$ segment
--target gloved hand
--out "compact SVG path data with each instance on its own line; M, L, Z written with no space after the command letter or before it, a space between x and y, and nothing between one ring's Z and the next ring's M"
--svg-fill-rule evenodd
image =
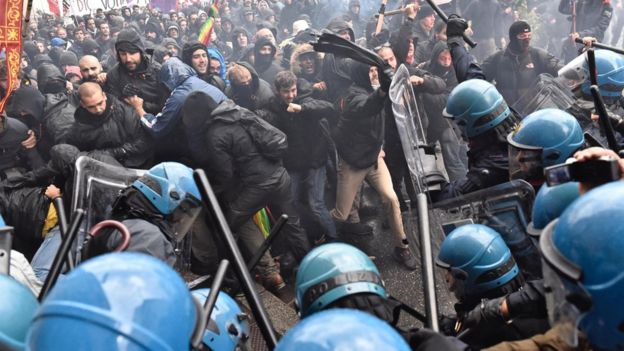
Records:
M447 316L440 314L438 318L438 320L440 332L448 336L456 336L456 332L455 328L457 323L457 317L455 316Z
M459 16L454 14L451 14L448 19L446 33L448 38L462 36L464 32L468 27L467 21Z
M394 73L392 67L386 64L384 67L378 68L378 74L380 85L380 89L385 92L389 92L390 87Z
M129 97L137 95L137 97L140 92L140 89L134 85L130 83L129 83L125 85L122 90L122 96L125 97Z
M489 324L501 324L505 323L505 319L501 311L500 305L505 297L489 300L483 299L481 303L472 310L465 314L462 320L462 329Z
M609 119L612 126L615 131L621 134L624 134L624 119L619 117L615 115L609 114Z

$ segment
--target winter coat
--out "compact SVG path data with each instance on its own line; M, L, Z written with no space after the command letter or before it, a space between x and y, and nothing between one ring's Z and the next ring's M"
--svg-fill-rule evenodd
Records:
M226 96L218 89L202 80L198 78L196 73L193 68L185 64L178 57L173 57L166 62L161 69L160 74L160 80L171 92L165 103L161 113L159 113L155 116L145 116L151 125L148 129L155 138L161 139L169 135L181 122L181 110L187 95L194 91L202 91L210 96L218 103L225 100ZM179 143L179 140L174 141Z
M143 106L146 112L154 114L159 113L162 109L167 93L160 85L158 80L160 65L152 60L146 55L144 45L137 33L131 30L123 30L118 36L116 45L122 42L129 42L135 45L140 49L141 55L141 63L134 72L130 72L120 63L119 54L117 58L118 62L107 74L107 80L105 86L106 92L111 94L121 100L125 97L123 94L124 87L128 84L132 84L141 92L137 95L144 100Z
M212 185L218 193L224 193L226 198L231 198L247 186L269 186L279 182L285 170L281 163L268 159L260 153L253 140L242 124L242 119L253 112L237 105L232 100L226 100L216 107L200 130L204 133L204 143L201 148L191 150L195 160L207 173ZM197 118L203 118L203 111L197 111Z
M581 38L589 36L594 37L600 42L603 38L612 18L613 8L610 1L584 0L579 0L576 4L576 30ZM559 4L559 12L565 15L572 15L572 9L571 2L566 0L561 0Z
M20 251L30 258L32 257L42 241L43 227L51 202L44 194L45 189L42 187L15 187L7 181L0 184L0 212L7 225L14 227L14 236L13 249Z
M288 141L288 148L283 160L285 168L289 171L303 171L321 167L326 163L329 148L328 131L324 129L321 123L323 119L334 120L337 114L331 103L325 101L312 98L308 83L304 80L298 80L298 97L292 102L301 105L302 109L299 113L291 113L286 111L287 107L276 95L264 109L257 111L258 115L265 119L286 134Z
M0 134L0 179L13 176L5 173L11 171L12 175L15 171L20 172L39 168L44 166L44 163L36 148L27 149L22 146L21 142L28 138L28 127L24 124L16 119L4 116L0 120L3 125Z
M534 88L534 82L540 74L546 73L556 77L559 69L564 66L558 62L560 60L541 48L529 47L528 52L518 55L513 52L509 46L505 50L501 50L486 58L481 66L488 80L496 81L496 87L509 105L513 105L517 100L529 91Z
M106 151L126 167L135 168L148 168L151 164L152 157L151 140L142 127L134 109L122 103L110 94L106 94L107 98L107 103L106 111L100 116L93 115L81 106L75 112L75 121L67 137L67 143L75 146L81 151Z
M248 69L252 75L251 94L249 97L232 83L226 90L226 95L240 106L253 111L261 108L268 104L270 100L274 95L271 87L267 82L260 78L254 68L248 62L237 62L237 64L241 65Z
M79 106L79 98L78 94L57 93L59 94L45 94L44 110L41 125L42 134L38 145L41 144L41 149L42 155L46 160L49 159L49 148L56 144L65 143L69 131L74 123L74 115L76 110Z
M338 104L341 109L341 114L334 135L334 139L339 156L352 167L359 169L366 169L376 164L384 139L385 126L383 113L386 97L381 97L378 92L353 83L345 95Z

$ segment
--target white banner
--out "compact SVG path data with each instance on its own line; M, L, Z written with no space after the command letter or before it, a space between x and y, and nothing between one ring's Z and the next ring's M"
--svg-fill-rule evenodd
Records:
M83 15L88 14L95 13L97 9L102 8L105 12L113 9L118 9L126 6L130 7L134 5L147 6L150 2L150 0L70 0L71 5L69 15Z

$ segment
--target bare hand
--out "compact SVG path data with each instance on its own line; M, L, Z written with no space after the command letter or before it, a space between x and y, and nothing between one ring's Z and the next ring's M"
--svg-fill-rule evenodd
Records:
M576 152L573 156L578 162L582 162L603 157L608 157L617 160L620 168L620 172L624 175L624 159L621 159L618 154L613 151L612 150L598 147L593 147ZM580 189L581 195L595 186L592 184L584 183L580 183Z
M21 144L24 148L29 149L33 148L36 146L37 142L35 134L32 130L29 130L28 133L28 137L24 140L21 143Z
M66 90L69 92L73 91L74 88L72 83L68 81L66 81Z
M571 39L573 42L578 38L580 37L579 33L575 32L576 33L572 33L569 35Z
M407 17L411 19L415 19L418 11L420 10L420 8L419 4L415 3L414 3L406 6L404 10Z
M141 98L135 95L130 97L125 98L125 101L130 105L136 109L140 108L138 107L142 108L144 100Z
M297 113L301 111L302 108L301 105L298 104L290 103L287 108L287 112L293 113Z
M593 37L583 37L582 40L584 45L588 47L590 47L594 44L593 43L597 41L597 39Z
M327 88L326 83L323 81L316 83L312 85L313 90L325 91Z
M101 84L105 84L107 79L107 74L105 73L101 73L97 75L96 81L97 83L103 85Z
M410 81L412 85L417 86L424 84L424 79L420 77L413 75L415 76L410 76Z
M51 200L53 200L56 198L61 196L61 190L54 185L52 184L46 188L45 195L47 197Z

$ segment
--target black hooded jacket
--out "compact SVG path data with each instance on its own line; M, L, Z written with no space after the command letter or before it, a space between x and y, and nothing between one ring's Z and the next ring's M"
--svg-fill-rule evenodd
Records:
M246 68L250 71L252 78L251 91L247 92L243 91L233 83L226 88L225 94L237 104L249 110L254 111L265 106L273 96L273 91L269 83L259 77L256 71L251 64L241 61L236 64L238 64Z
M103 115L99 116L91 115L84 107L79 107L75 113L75 122L67 137L67 143L75 146L81 151L91 151L95 150L106 151L126 167L135 168L148 168L152 160L151 140L142 127L140 121L133 108L122 103L113 96L107 93L107 107Z
M201 150L192 150L193 156L197 164L206 171L215 191L224 195L226 199L233 199L244 187L269 187L279 181L284 174L285 170L281 163L270 160L260 153L250 135L242 125L242 119L252 112L237 105L232 100L226 100L218 105L206 119L205 102L187 98L185 111L197 111L191 116L185 115L185 121L190 120L200 124L197 128L202 128L205 144Z
M140 37L135 31L128 29L120 32L117 39L116 48L123 43L129 43L135 46L140 50L141 56L141 63L134 72L130 72L120 63L119 52L118 55L118 62L108 73L105 88L106 91L121 100L126 97L123 92L126 85L130 84L135 86L139 92L138 96L144 100L143 106L146 112L151 113L155 115L161 111L165 101L168 96L168 92L159 83L159 78L160 65L149 58L146 54L144 45Z
M383 113L386 97L381 97L379 91L372 89L369 77L369 66L359 63L354 63L351 67L351 76L353 83L348 89L344 97L339 100L338 104L341 114L334 134L334 138L339 156L352 167L359 169L365 169L376 164L384 140L385 126Z
M270 103L257 114L285 133L288 139L288 149L283 158L284 165L288 171L303 171L318 168L325 165L328 156L329 142L329 134L321 121L325 119L330 120L335 119L337 114L332 104L326 101L311 98L312 93L309 83L303 79L299 79L297 85L298 95L292 103L301 105L302 109L299 113L293 113L287 112L287 106L276 95L272 98Z
M36 148L26 149L21 144L28 136L28 129L26 125L16 119L4 116L0 118L1 127L0 130L0 178L11 177L6 173L11 169L17 168L21 171L28 170L39 168L45 166Z
M277 50L273 44L269 39L265 37L260 37L256 42L254 46L254 66L259 77L267 82L272 86L276 76L278 72L284 70L274 61ZM271 55L264 55L260 54L260 49L268 44L271 48Z

